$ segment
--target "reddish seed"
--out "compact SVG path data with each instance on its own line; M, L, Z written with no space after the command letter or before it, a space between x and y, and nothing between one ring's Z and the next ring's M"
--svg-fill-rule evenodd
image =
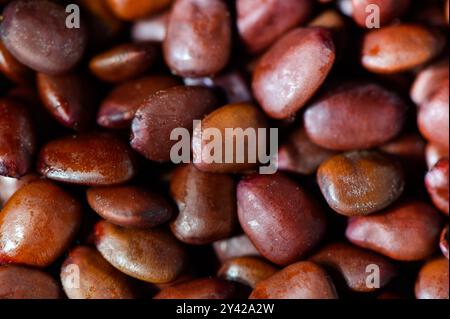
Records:
M430 261L425 264L420 271L417 278L415 288L415 295L417 299L449 299L449 263L448 259L442 257Z
M80 225L82 212L81 205L70 195L48 180L38 180L24 186L14 194L4 207L0 215L0 263L8 263L23 264L40 267L45 267L51 264L67 249L74 237Z
M292 264L265 280L258 283L250 296L250 299L337 299L338 297L333 282L323 268L314 263L305 261Z
M346 231L346 235L349 240L360 247L367 248L382 254L393 259L403 261L409 261L424 260L433 254L437 249L441 227L441 218L438 212L430 205L426 203L417 201L408 201L387 209L380 213L368 216L360 217L354 217L350 219Z
M231 299L235 294L236 287L233 283L215 278L206 278L202 279L198 279L179 284L172 287L166 288L157 294L153 299Z
M325 217L321 209L310 196L300 186L281 174L273 175L253 175L240 181L237 192L238 206L238 215L242 228L262 255L270 261L280 265L287 265L300 259L318 244L325 232L326 224Z
M8 98L0 98L0 175L3 176L18 178L24 175L30 170L32 158L36 147L36 140L31 117L28 110L16 100Z
M172 177L171 184L171 189L172 197L177 204L179 211L177 216L170 224L172 231L177 238L182 241L191 244L206 244L211 243L217 240L226 238L232 234L238 224L236 209L236 187L232 177L226 175L201 172L192 165L186 165L178 168Z
M327 30L320 28L298 28L288 33L275 43L272 47L258 62L254 72L252 85L254 96L267 114L271 117L278 119L289 118L305 105L322 84L330 71L335 59L335 49L332 39L332 34Z
M51 179L62 182L92 186L114 185L129 181L136 173L136 167L132 152L128 145L118 138L113 135L106 133L91 133L70 137L65 137L50 142L43 147L40 154L38 164L38 171L43 175Z
M172 0L113 0L106 0L115 15L121 19L126 20L134 20L148 16L150 16L155 13L165 8L171 4Z
M0 268L0 299L57 299L62 298L62 292L56 281L48 274L39 270L15 265L2 265Z
M449 259L449 227L450 226L446 225L441 234L440 241L440 248L444 256L448 259Z
M252 256L259 256L260 254L245 234L232 237L218 241L216 241L213 245L214 250L218 258L222 263L230 259L239 257Z
M442 51L445 42L440 33L431 30L424 26L411 24L400 24L370 31L365 35L363 40L361 60L363 66L371 72L386 74L397 73L410 70L426 63L433 59Z
M440 87L440 83L449 79L449 63L447 60L443 60L428 67L422 70L417 76L411 88L410 96L414 103L418 106L420 106L427 102L438 91Z
M15 59L9 52L4 45L0 38L0 73L2 73L9 79L15 83L22 85L26 85L30 83L33 75L30 69Z
M102 187L92 188L87 191L87 200L92 209L104 218L110 222L120 226L138 228L150 228L167 222L172 217L172 208L168 201L163 196L149 191L140 187L132 186L113 186L111 187Z
M71 299L131 299L136 296L129 278L109 264L95 249L82 246L78 246L71 251L61 267L61 281L66 295ZM79 276L76 287L73 282L75 271Z

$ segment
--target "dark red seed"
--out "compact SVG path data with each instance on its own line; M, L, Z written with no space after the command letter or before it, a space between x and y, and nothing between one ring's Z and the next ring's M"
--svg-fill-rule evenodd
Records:
M150 228L164 223L168 221L172 215L172 208L168 201L162 196L149 191L140 187L132 186L114 186L110 187L102 187L92 188L87 191L87 200L92 209L104 218L110 222L120 226L138 228Z
M15 59L9 52L4 45L0 37L0 73L2 73L9 79L15 83L21 85L25 85L30 84L32 79L33 75L32 71L27 67Z
M120 139L111 134L103 133L90 133L76 136L66 137L50 142L42 148L39 158L38 167L40 173L48 178L62 182L92 186L99 186L120 184L129 180L136 174L136 167L133 154L128 145Z
M24 175L30 170L32 158L34 154L36 146L36 140L31 117L28 110L16 100L8 98L0 98L0 175L3 176L18 178Z
M403 127L406 110L406 104L393 92L389 91L378 85L370 83L364 84L347 83L338 87L325 95L312 105L304 114L305 129L312 142L329 149L345 151L370 148L381 145L400 133Z
M416 105L420 106L427 102L440 88L439 84L444 81L449 79L449 62L445 60L434 64L422 70L417 76L411 88L410 96L413 101Z
M367 248L382 254L393 259L403 261L413 261L426 259L434 253L438 246L439 237L441 230L441 218L439 213L430 205L423 202L415 201L410 201L401 203L380 213L368 216L351 218L347 227L346 235L349 240L360 247Z
M277 264L284 265L297 261L317 245L325 233L326 223L325 217L320 207L300 186L281 174L273 175L253 175L240 181L237 192L238 206L238 214L241 226L256 247L264 257Z
M103 101L97 116L97 123L102 126L108 128L126 128L130 126L136 112L143 102L153 94L161 90L178 85L179 83L176 78L169 76L149 76L127 82L113 89Z
M289 118L307 103L322 84L330 71L335 59L335 49L330 31L320 28L298 28L283 36L258 62L254 72L252 85L254 96L267 114L272 117L278 119Z
M242 257L249 256L259 256L260 254L245 234L232 237L218 241L216 241L213 245L214 250L218 258L222 263L232 258Z
M193 127L193 120L200 120L213 109L218 106L218 102L214 94L209 89L198 87L189 87L179 86L160 91L149 97L141 106L138 110L132 123L132 131L131 146L147 158L154 161L165 162L170 160L170 151L177 141L171 140L170 137L172 130L176 128L185 128L191 132Z
M63 6L47 0L18 0L10 3L3 11L3 18L0 28L0 35L4 44L13 56L22 63L39 72L51 74L59 74L67 72L75 66L83 56L86 45L87 39L84 27L82 22L79 28L67 28L66 23L67 15Z
M49 275L42 271L20 266L12 265L2 265L0 268L0 299L58 299L62 298L63 294L57 282Z

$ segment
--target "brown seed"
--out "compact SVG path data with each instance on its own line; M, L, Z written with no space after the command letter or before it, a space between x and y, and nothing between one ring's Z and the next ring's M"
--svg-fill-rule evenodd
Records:
M162 196L139 187L133 186L114 186L112 187L102 187L92 188L87 191L87 200L92 209L105 219L112 223L120 226L138 228L150 228L164 223L168 221L172 215L172 208L168 201Z
M0 98L0 175L3 176L18 178L26 174L30 169L33 154L36 147L35 133L33 129L31 116L26 108L16 100L8 98Z
M280 36L293 27L304 24L310 16L313 4L311 0L300 0L294 1L276 0L262 1L264 2L249 0L237 0L236 4L237 14L237 26L241 37L250 52L255 53L262 51L268 47Z
M258 128L267 128L267 123L263 113L257 108L251 104L243 103L229 104L218 109L207 116L201 121L201 125L194 128L192 143L192 148L195 167L206 172L227 173L247 171L257 167L259 158L258 155L262 150L266 150L263 154L267 154L267 139L261 138ZM240 137L238 133L241 128L244 133L248 129L253 130L254 134L254 140L247 136ZM231 153L226 149L232 145L232 158L226 157ZM217 131L218 134L209 137L210 130ZM232 136L227 133L227 129L233 129ZM213 144L214 152L210 149ZM239 145L244 147L239 149Z
M25 85L30 84L33 74L31 70L27 67L18 61L9 52L4 45L2 40L0 38L0 73L2 73L9 79L15 83L21 85Z
M16 192L22 187L39 178L36 174L29 174L24 176L19 179L1 176L0 177L0 209L3 203L4 205L12 196Z
M178 85L179 83L176 78L169 76L157 76L149 76L127 82L114 88L105 99L102 103L97 118L97 123L102 126L108 128L126 128L130 126L136 112L142 103L153 94L159 91Z
M143 42L150 41L159 42L163 42L166 36L167 31L167 27L169 16L169 11L159 14L151 16L138 21L133 24L131 32L132 39L136 42Z
M250 287L253 288L260 282L268 278L274 274L278 269L269 263L260 258L250 257L238 257L230 260L223 264L218 273L218 276L231 281L235 281Z
M186 263L186 253L184 249L176 239L167 231L161 228L156 228L145 230L126 228L114 225L105 221L100 221L95 228L95 239L97 248L104 258L117 269L130 276L147 282L156 283L165 283L173 281L182 271Z
M442 231L440 239L440 248L444 256L448 259L449 259L449 228L448 223Z
M265 280L258 283L250 296L250 299L337 299L338 297L333 282L326 272L319 266L311 262L306 261L304 262L298 262L291 265L278 272L274 275Z
M131 150L123 141L113 135L105 133L91 133L70 137L65 137L51 142L44 146L41 151L38 164L38 171L43 175L51 179L63 182L92 186L99 186L120 184L129 180L135 175L136 169Z
M350 218L346 231L346 235L349 240L360 247L367 248L382 254L396 260L407 261L423 260L430 256L437 249L441 227L441 218L438 212L431 206L423 202L415 201L410 201L401 203L380 213L369 216Z
M0 263L8 263L23 264L40 267L46 267L55 261L67 248L80 226L82 210L80 204L70 195L48 180L38 180L24 186L14 194L4 207L0 215Z
M307 103L322 84L330 71L335 59L335 49L330 31L320 28L297 28L282 37L259 61L254 72L252 86L255 97L266 113L270 116L277 119L289 118Z
M249 256L259 256L260 254L245 234L240 235L217 241L213 245L213 247L217 257L223 263L228 260L234 258Z
M172 177L171 184L171 189L172 197L177 204L179 211L178 215L170 224L172 231L177 238L182 241L191 244L208 244L220 239L229 237L234 231L238 223L236 209L236 187L232 177L226 175L201 172L192 165L186 165L178 168Z
M175 74L185 77L193 77L210 76L214 75L224 68L228 61L231 49L231 25L230 14L225 3L220 0L176 0L172 8L169 19L167 33L163 46L165 59L167 64Z
M54 279L49 275L41 271L25 267L13 265L2 265L0 268L0 299L58 299L62 297L62 291Z
M134 20L148 16L149 16L169 6L172 0L113 0L106 0L115 15L121 19L126 20Z
M237 191L238 207L238 214L241 226L256 247L264 257L277 264L284 265L297 261L317 245L325 233L326 223L325 217L321 209L309 195L298 185L282 174L273 175L253 175L240 181Z
M278 169L308 175L315 173L320 164L335 154L335 152L321 147L315 144L309 139L303 126L296 129L288 138L286 143L280 147L278 154Z
M402 193L404 188L404 177L400 165L392 158L381 153L370 151L360 151L336 155L325 162L318 168L317 180L323 195L331 208L342 215L351 216L367 215L381 210L397 200Z
M444 158L449 158L449 151L439 146L432 144L428 143L426 147L425 152L426 160L428 168L428 169L432 169L438 161Z
M132 123L132 131L131 146L147 158L154 161L162 162L166 162L170 160L170 154L172 147L178 142L170 139L173 128L184 128L190 131L193 129L193 120L200 120L217 106L218 102L214 94L206 88L177 86L169 89L157 92L146 100L137 111Z
M90 79L80 74L71 74L60 76L54 76L38 73L37 76L37 85L42 103L53 117L64 126L77 130L84 130L90 126L94 113L94 104L95 98Z
M423 26L411 24L400 24L370 31L365 35L363 40L361 61L363 66L371 72L388 74L393 73L397 73L410 70L428 62L437 56L442 50L445 43L442 34L433 31Z
M312 142L329 149L345 151L370 148L381 145L397 135L403 128L406 106L400 98L393 92L389 91L378 85L370 83L364 84L347 83L336 88L315 102L304 114L305 129Z
M129 44L122 44L96 56L90 61L89 67L92 73L96 75L100 79L107 82L119 82L129 80L138 77L150 69L157 61L159 54L157 47L154 43L131 43Z
M448 157L443 159L439 160L437 164L426 174L425 180L425 184L429 194L433 202L436 207L447 215L449 215L449 161Z
M345 281L345 285L348 289L359 292L370 292L386 286L396 274L396 269L392 263L386 258L373 252L362 249L347 243L332 243L325 246L309 259L328 270L331 275L336 274L335 282L337 283L341 280ZM379 282L372 282L371 273L375 274L374 270L379 276Z
M203 279L198 279L179 284L172 287L165 288L154 297L154 299L231 299L235 294L236 286L231 282L230 282L215 278L205 278Z
M109 264L95 249L82 246L78 246L69 253L62 266L60 275L62 284L66 295L71 299L132 299L135 295L129 278ZM78 276L77 286L72 282L75 274Z
M433 96L419 108L418 121L419 130L426 139L432 143L442 148L448 152L449 148L449 80L448 79L439 84L439 88Z
M411 88L410 96L413 101L416 105L420 106L427 102L439 89L442 82L449 79L449 64L448 60L443 60L428 67L422 70L417 76Z
M386 25L390 23L394 20L400 17L405 13L408 8L410 4L410 0L352 0L353 8L353 18L359 26L368 28L373 24L374 20L374 14L378 14L377 18L380 23L378 27ZM377 11L373 10L373 6L376 6Z
M422 267L419 273L416 281L415 290L415 295L417 299L449 299L449 260L443 257L441 257L428 262Z

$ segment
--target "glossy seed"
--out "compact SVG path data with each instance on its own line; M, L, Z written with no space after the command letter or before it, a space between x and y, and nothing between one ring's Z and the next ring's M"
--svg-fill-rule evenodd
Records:
M403 127L406 110L406 104L393 92L389 91L374 83L363 84L347 83L336 88L311 105L304 114L305 129L310 139L315 143L325 148L343 151L371 148L382 144L399 134Z
M36 146L35 132L32 123L31 116L28 109L17 101L9 98L0 98L0 175L3 176L18 178L24 175L30 170L32 163L32 159Z
M401 167L392 157L373 151L361 151L341 154L332 157L321 165L318 170L317 176L317 180L324 198L332 209L343 215L350 216L367 215L381 210L397 200L402 193L404 188L404 176Z
M442 51L445 42L439 32L435 32L421 25L407 24L400 24L370 31L364 36L362 47L361 61L363 66L371 72L387 74L407 71L424 64L436 57Z
M330 71L335 59L335 49L330 31L320 28L298 28L285 35L273 45L269 51L259 60L253 75L252 85L254 96L267 114L271 117L278 119L289 118L307 103L322 84Z
M337 299L338 297L333 282L323 268L314 263L305 261L306 262L298 262L291 265L278 272L274 275L265 280L258 283L250 296L250 299Z
M172 287L165 288L154 297L156 299L231 299L235 294L236 287L233 283L215 278L206 278L202 279L198 279L179 284Z
M200 126L196 126L194 129L192 144L193 157L195 166L199 169L206 172L225 173L240 172L250 170L255 168L260 164L258 163L260 151L263 155L268 153L267 145L268 137L265 139L260 136L259 129L267 127L267 122L262 112L252 104L242 103L235 104L229 104L218 109L211 113L202 120ZM249 131L254 134L254 139L238 134L240 129L244 132ZM221 133L212 135L212 137L208 134L213 130ZM210 149L211 145L217 146L212 152ZM232 153L230 157L230 151L226 148L232 148ZM232 130L231 136L227 131ZM243 144L243 149L238 147Z
M62 298L62 292L56 281L48 274L39 270L15 265L0 265L0 299L58 299Z
M225 3L220 0L176 0L172 8L169 19L167 33L163 46L165 59L167 64L174 73L184 77L198 77L215 75L224 68L228 61L231 49L231 27L230 14Z
M441 257L430 261L425 264L420 271L417 278L415 288L415 295L417 299L449 299L449 260L443 257Z
M2 22L0 26L0 35L4 44L11 54L19 61L25 65L39 72L51 74L59 74L64 73L71 69L79 62L83 55L87 40L86 33L82 23L79 28L67 28L66 23L67 15L63 6L47 0L19 0L11 2L4 10Z
M449 259L449 227L450 226L446 225L441 234L440 241L440 248L444 256L448 259Z
M71 251L63 263L61 270L61 281L66 295L71 299L131 299L135 297L132 285L129 278L109 264L95 249L83 246L78 246ZM73 282L75 273L80 277L76 287Z
M430 195L431 199L436 207L447 215L449 214L449 158L445 158L438 161L436 165L426 174L425 181L425 185Z
M69 246L80 226L82 210L80 204L70 195L48 180L38 180L24 186L15 193L2 210L0 217L0 263L8 263L23 264L40 267L46 267L53 263Z
M425 155L428 168L428 169L432 169L439 160L450 157L449 156L449 151L439 146L432 144L428 144L426 147L425 151Z
M438 212L431 206L426 203L418 201L408 201L387 209L380 213L368 216L360 217L354 217L350 219L346 231L346 235L349 240L360 247L367 248L396 260L405 261L413 261L425 259L435 252L437 248L441 229L441 218Z
M131 150L122 140L108 133L90 133L71 137L64 137L50 142L43 147L40 154L38 165L38 171L48 178L58 181L69 183L93 186L113 185L125 182L132 178L136 172L136 168Z
M269 263L260 258L250 257L238 257L230 260L223 264L219 270L218 276L230 281L235 281L250 287L253 288L260 282L268 278L274 274L278 269Z
M133 24L131 32L131 35L134 41L139 42L153 41L156 42L163 42L166 36L167 31L167 27L169 16L169 12L163 12L163 13L151 16L138 21Z
M413 101L416 105L420 106L427 102L440 88L440 83L444 81L449 79L449 62L446 60L433 64L419 72L411 88L410 96Z
M167 283L176 279L183 269L186 263L186 252L179 242L175 239L171 233L161 228L155 228L147 230L142 230L120 227L104 221L100 221L95 228L95 239L97 248L104 258L117 269L130 276L146 282L157 283Z
M154 43L148 43L137 43L123 44L115 47L94 57L90 62L89 67L92 73L100 79L107 82L119 82L129 80L137 77L143 74L156 64L159 54L158 49Z
M12 196L12 195L25 185L26 185L35 180L39 178L39 176L35 174L31 173L21 177L20 179L0 176L0 209Z
M172 177L171 184L171 189L172 197L177 204L179 211L177 216L170 224L172 231L177 238L182 241L191 244L208 244L218 240L226 238L232 234L238 224L236 208L236 187L232 177L227 175L209 173L205 173L198 170L192 165L186 165L178 168Z
M184 128L191 132L193 127L193 120L200 120L217 106L218 102L214 94L206 88L177 86L166 90L160 91L149 97L141 106L136 113L132 123L132 131L131 146L148 159L160 162L166 162L170 160L170 153L172 148L178 141L169 139L174 128Z
M164 223L168 221L172 215L172 208L168 201L162 196L140 187L134 186L113 186L111 187L100 187L92 188L87 191L87 200L92 209L105 219L112 223L120 226L138 228L150 228Z
M386 258L370 251L362 249L347 243L331 243L322 248L309 259L328 270L337 284L340 280L344 282L346 287L351 290L361 292L370 292L385 287L393 278L397 273L396 267ZM377 272L377 281L370 281L368 274ZM336 273L336 277L332 276Z
M62 76L54 76L38 73L37 78L37 85L39 94L42 102L45 107L54 118L64 126L77 130L83 130L89 127L92 122L93 116L95 111L94 108L95 95L93 90L91 81L85 76L77 74L70 74Z
M14 82L20 85L26 85L30 83L33 75L31 70L27 67L18 61L11 54L6 48L0 37L0 73L4 74L7 78Z
M281 265L286 265L298 260L316 246L325 233L326 223L325 217L321 209L304 189L283 175L277 174L273 175L255 175L242 179L238 185L237 193L238 207L238 215L242 228L262 255L272 262Z
M295 1L273 0L260 2L251 0L239 0L236 2L237 18L237 25L240 35L250 52L255 53L262 51L268 47L280 36L293 27L304 24L308 19L311 13L313 4L311 0L299 0Z
M169 76L149 76L126 82L113 89L103 101L97 116L97 123L102 126L108 128L126 128L130 126L136 112L143 102L153 94L161 90L178 85L178 81L176 78Z

